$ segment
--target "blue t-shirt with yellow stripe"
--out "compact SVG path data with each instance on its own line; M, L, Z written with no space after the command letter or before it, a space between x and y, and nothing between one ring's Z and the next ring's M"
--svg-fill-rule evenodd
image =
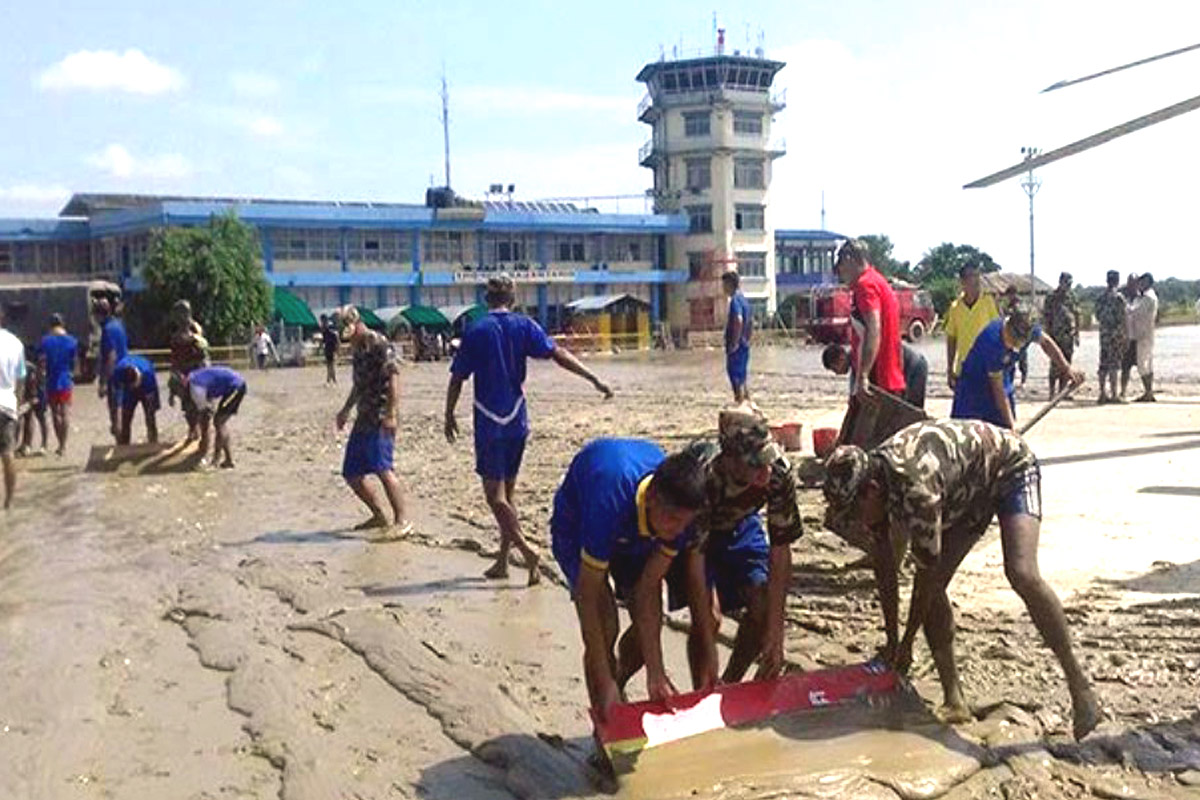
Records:
M556 495L551 525L555 555L572 586L576 585L579 568L585 566L601 570L611 570L619 583L628 583L657 549L674 557L687 534L666 542L655 537L649 524L646 494L653 472L666 457L662 449L652 442L632 439L598 439L586 445L574 458Z

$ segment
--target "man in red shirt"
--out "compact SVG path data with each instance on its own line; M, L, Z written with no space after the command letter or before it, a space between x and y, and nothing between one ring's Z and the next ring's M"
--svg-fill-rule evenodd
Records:
M860 243L852 239L844 243L838 252L836 267L840 280L851 289L853 300L851 323L851 353L856 379L854 394L857 398L870 394L873 386L901 397L906 389L902 365L899 310L897 300L886 278L866 260L866 248Z

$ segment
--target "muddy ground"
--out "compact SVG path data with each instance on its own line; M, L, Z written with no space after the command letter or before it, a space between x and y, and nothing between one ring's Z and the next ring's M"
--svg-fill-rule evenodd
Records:
M574 613L549 558L547 522L554 489L576 448L597 435L647 436L671 448L711 428L727 394L718 352L589 358L619 394L605 404L584 383L545 364L532 367L528 390L534 423L522 477L520 511L527 531L545 554L548 580L535 589L480 578L496 534L472 471L468 401L459 409L466 440L449 447L440 436L446 364L406 365L398 463L418 530L404 541L372 540L350 531L362 512L339 478L342 439L332 423L346 387L325 388L321 368L256 373L236 426L237 470L163 475L83 472L90 445L105 443L99 400L81 388L68 457L25 459L16 507L0 523L0 798L443 798L588 797L610 787L586 765L590 745ZM900 731L847 731L834 722L773 730L769 749L792 742L796 767L753 772L764 739L713 741L728 760L711 762L702 748L684 759L730 765L722 777L646 764L620 790L630 797L925 797L1185 797L1200 780L1200 538L1195 534L1200 488L1200 386L1185 359L1189 329L1157 406L1097 407L1084 399L1054 413L1028 437L1045 462L1042 568L1067 605L1077 646L1109 718L1082 746L1069 741L1067 696L1057 668L1005 581L995 532L969 557L951 590L959 619L958 660L979 720L948 732L925 718ZM796 544L786 653L798 669L852 663L870 657L882 638L870 572L855 565L860 554L820 528L820 492L803 493L808 534ZM751 372L757 399L773 417L836 424L843 382L820 373L817 350L759 350ZM940 697L927 653L918 647L913 684L927 704ZM949 408L937 343L932 343L932 411ZM668 630L664 645L674 675L684 683L683 635ZM1045 398L1040 376L1023 398L1023 413ZM162 425L166 439L182 434L176 412L166 409Z

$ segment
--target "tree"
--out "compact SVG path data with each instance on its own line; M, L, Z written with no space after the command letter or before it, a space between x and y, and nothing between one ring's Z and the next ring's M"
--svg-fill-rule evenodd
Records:
M211 217L206 227L158 229L152 236L144 273L147 288L136 299L138 311L150 334L162 342L167 336L166 324L172 304L181 299L190 300L195 318L201 322L210 341L216 343L228 343L247 334L254 322L266 322L272 306L271 292L261 267L259 245L255 230L231 213Z
M970 245L956 245L946 242L928 250L917 264L913 274L921 284L929 288L928 284L938 279L957 279L961 267L968 262L974 262L982 273L997 272L1001 267L986 253Z
M902 262L893 257L893 244L888 236L879 234L861 236L857 238L866 246L868 253L868 261L886 276L895 278L908 279L911 275L910 263L906 261Z

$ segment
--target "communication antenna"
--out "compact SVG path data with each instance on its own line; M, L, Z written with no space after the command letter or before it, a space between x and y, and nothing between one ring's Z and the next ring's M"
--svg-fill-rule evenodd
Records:
M715 49L717 47L718 29L718 24L717 13L714 9L712 16L712 41ZM716 52L719 56L719 51Z
M821 224L820 226L822 231L826 230L826 219L825 196L823 188L821 191L821 205L820 214Z
M451 185L450 152L449 117L448 109L449 105L449 98L445 67L443 63L441 82L442 121L444 140L445 178L445 185L448 189Z

